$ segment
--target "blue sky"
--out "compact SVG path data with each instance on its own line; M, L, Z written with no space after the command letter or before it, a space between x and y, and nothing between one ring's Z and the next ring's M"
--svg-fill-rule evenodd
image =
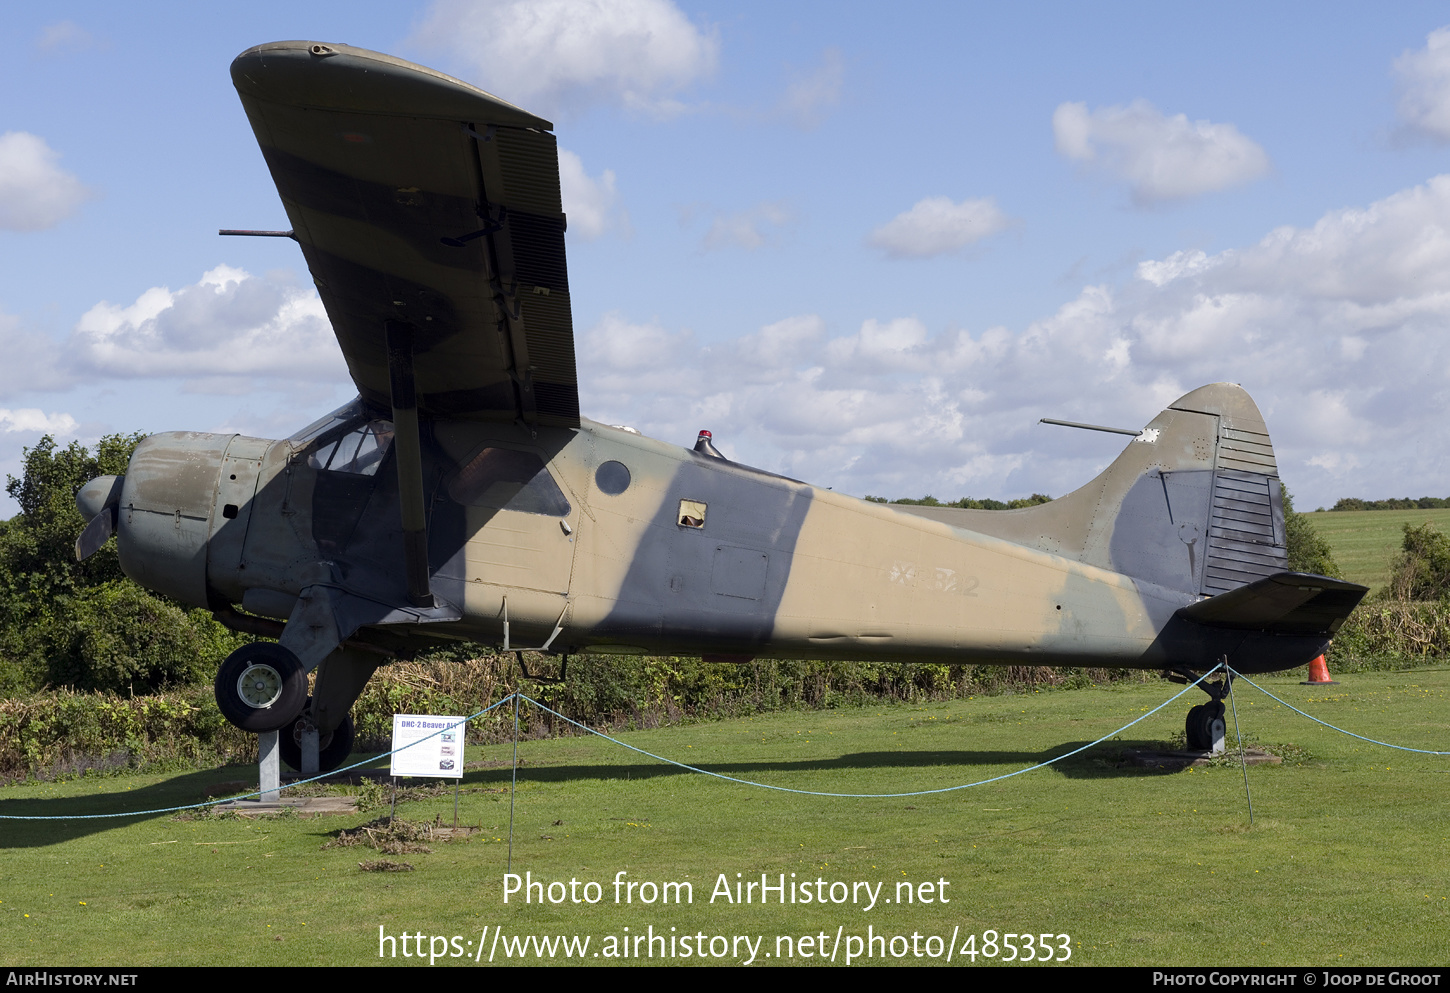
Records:
M1209 381L1242 382L1264 409L1288 485L1309 509L1343 496L1450 495L1450 175L1450 92L1450 17L1441 5L1015 5L814 3L454 2L245 6L55 4L11 10L0 137L0 471L17 472L21 450L48 433L89 442L107 432L195 429L282 436L353 395L299 254L289 241L217 238L217 227L285 227L285 217L228 78L229 61L249 45L290 37L343 42L388 52L452 73L555 121L561 147L583 411L685 445L705 426L729 456L859 495L1056 496L1086 481L1122 447L1113 438L1036 425L1043 415L1137 428L1178 395Z

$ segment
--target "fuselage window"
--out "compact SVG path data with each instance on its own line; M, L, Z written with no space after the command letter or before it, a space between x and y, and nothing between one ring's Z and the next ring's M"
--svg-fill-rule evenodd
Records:
M680 527L703 528L705 523L707 504L701 501L682 499L679 503L677 522Z
M596 471L596 484L601 491L609 495L618 495L623 493L631 483L631 475L629 469L622 463L611 460L601 464Z
M389 448L393 437L393 427L390 421L373 420L364 423L338 438L317 447L308 456L308 465L317 469L366 476L375 475Z
M566 517L571 513L571 505L549 473L543 460L536 453L498 448L485 448L457 470L447 486L448 495L456 502L463 505L489 507L549 516Z

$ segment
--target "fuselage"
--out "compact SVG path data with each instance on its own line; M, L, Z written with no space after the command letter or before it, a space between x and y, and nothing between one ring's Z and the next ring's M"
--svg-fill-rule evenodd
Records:
M409 633L503 644L507 619L509 647L599 652L1132 666L1165 664L1153 643L1174 612L1197 597L991 536L908 514L590 421L568 430L469 420L434 420L423 445L429 504L429 555L434 593L460 610L457 620L418 625ZM390 427L356 405L291 440L271 441L240 436L181 433L151 436L137 449L122 494L118 525L123 568L138 581L184 601L217 609L237 603L247 612L285 621L301 590L319 577L380 604L405 604L396 482L389 455Z

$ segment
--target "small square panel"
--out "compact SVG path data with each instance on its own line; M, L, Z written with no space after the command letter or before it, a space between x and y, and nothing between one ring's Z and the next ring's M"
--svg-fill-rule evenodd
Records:
M679 504L679 509L676 522L682 527L703 528L705 524L707 506L704 502L682 499Z

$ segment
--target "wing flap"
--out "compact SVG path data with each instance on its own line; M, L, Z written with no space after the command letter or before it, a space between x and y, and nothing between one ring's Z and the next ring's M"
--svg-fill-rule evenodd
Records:
M578 424L577 383L556 147L549 123L451 77L394 58L346 46L284 41L251 49L234 61L232 75L354 379L365 400L386 406L390 397L385 324L400 320L413 327L415 384L420 411L566 425Z

